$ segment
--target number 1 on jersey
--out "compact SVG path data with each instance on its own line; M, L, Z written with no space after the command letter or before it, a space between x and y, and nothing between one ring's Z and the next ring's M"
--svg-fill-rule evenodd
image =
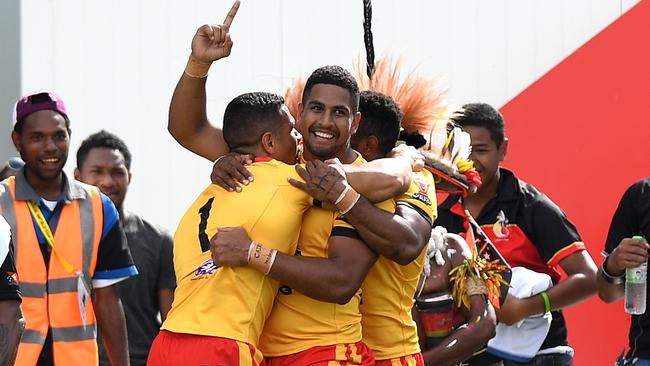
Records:
M207 227L207 224L213 202L215 197L211 197L199 210L200 218L200 222L198 227L199 237L200 244L202 252L206 252L210 250L210 241L205 231Z

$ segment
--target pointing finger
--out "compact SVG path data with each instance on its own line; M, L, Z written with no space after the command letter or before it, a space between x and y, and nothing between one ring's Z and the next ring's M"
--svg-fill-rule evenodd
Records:
M236 0L233 5L232 7L226 16L225 21L224 19L223 25L228 28L229 28L238 10L240 5L240 1Z

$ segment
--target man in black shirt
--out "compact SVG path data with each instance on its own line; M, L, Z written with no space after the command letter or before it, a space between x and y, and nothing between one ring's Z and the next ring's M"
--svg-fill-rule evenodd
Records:
M15 264L13 254L13 246L11 242L11 235L10 228L2 216L0 216L0 322L0 365L12 365L14 362L19 343L24 327L24 321L20 307L21 298L17 283L15 279Z
M519 299L509 295L497 315L500 322L510 325L528 317L551 311L552 315L551 327L537 355L527 363L518 363L504 358L503 365L572 365L573 349L568 345L566 325L560 309L584 300L595 293L596 266L586 250L575 227L557 205L531 185L517 178L514 173L499 166L507 152L508 140L505 136L503 116L491 106L481 103L463 105L463 113L453 119L471 136L472 150L470 157L481 177L483 183L476 192L463 199L459 196L449 196L438 208L439 217L435 224L443 226L450 232L459 233L467 232L467 224L464 209L468 210L512 267L521 266L533 271L548 274L555 285L543 294ZM500 364L499 357L492 357L492 361L472 364ZM567 278L561 281L559 267L567 273Z
M638 181L627 189L620 201L611 223L603 254L607 257L599 270L598 283L598 292L601 299L608 303L621 299L624 295L624 283L625 269L637 267L648 260L648 251L650 247L646 240L634 239L633 236L642 236L650 239L650 177ZM634 365L639 366L650 366L650 310L641 315L632 315L629 336L629 343L630 351L626 357L630 360L638 359ZM646 304L650 302L650 291L646 290Z
M137 215L124 209L124 201L131 178L131 154L127 146L119 137L106 131L101 131L91 135L83 141L77 152L77 168L74 176L83 182L95 185L112 200L119 212L123 229L134 261L140 275L117 284L117 289L123 305L126 320L130 362L131 366L145 365L151 345L172 304L175 280L172 256L172 238L167 232L143 219ZM100 365L109 365L108 358L105 350L100 342Z

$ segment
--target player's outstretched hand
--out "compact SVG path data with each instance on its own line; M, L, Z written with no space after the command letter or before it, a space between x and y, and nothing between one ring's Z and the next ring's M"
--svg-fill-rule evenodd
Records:
M219 59L229 56L231 52L233 44L229 31L231 25L240 5L240 1L236 0L233 5L222 24L212 24L214 25L205 24L198 28L192 40L192 55L198 60L205 63L210 63Z

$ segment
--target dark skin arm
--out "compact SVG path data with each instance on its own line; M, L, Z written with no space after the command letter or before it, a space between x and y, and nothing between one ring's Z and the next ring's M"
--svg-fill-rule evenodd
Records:
M0 302L0 365L13 365L16 357L19 344L25 325L25 320L23 317L20 307L20 302L16 300L4 300Z
M174 289L158 289L158 301L159 309L161 316L161 320L164 322L168 313L171 308L173 302L174 294Z
M605 270L612 276L619 276L624 275L626 268L635 268L648 260L648 251L650 247L645 240L641 240L629 238L624 238L608 257ZM624 283L618 284L612 284L608 282L603 278L602 269L599 267L597 278L598 293L600 298L607 303L611 303L624 297Z
M360 287L363 280L378 256L373 252L361 241L343 236L333 236L328 241L328 258L296 256L278 252L271 270L268 275L282 283L316 300L342 304L347 303ZM240 227L219 228L217 233L211 240L211 249L213 262L220 266L244 266L248 264L248 253L251 241L246 231Z
M405 159L399 158L386 158L375 160L358 166L352 165L341 165L349 184L358 192L372 202L377 203L398 195L406 191L411 183L411 162Z
M550 288L547 292L551 304L552 310L558 310L576 304L585 300L597 291L596 277L597 269L593 261L587 252L583 250L572 254L560 261L559 264L563 270L567 273L568 277L556 285ZM519 299L511 296L507 296L503 306L497 311L497 315L500 322L510 325L514 324L523 319L531 316L544 313L545 309L542 297L538 295L535 295L527 298Z
M212 161L229 152L223 136L222 130L211 124L207 117L206 108L206 93L205 88L207 77L199 78L189 76L183 73L174 91L170 105L168 125L168 131L180 144L189 150ZM235 2L221 25L204 25L199 28L192 40L192 56L200 62L208 64L230 55L233 44L228 30L239 8L239 0Z
M98 325L100 329L102 338L110 361L112 365L129 365L129 358L125 318L122 304L113 285L94 289L93 303Z
M295 256L279 253L271 270L269 276L290 287L316 300L341 304L348 303L360 287L368 272L378 257L362 241L340 236L334 236L329 239L328 258L307 257Z
M351 210L346 213L345 217L357 230L366 244L374 251L394 261L403 265L407 264L417 257L428 241L431 231L431 225L413 209L408 207L398 206L397 214L389 213L374 206L362 196ZM309 162L304 169L298 166L296 168L297 172L306 182L289 179L292 185L305 191L317 199L333 205L336 195L328 194L330 192L321 186L321 180L331 173L331 168L326 164L319 162Z
M401 265L406 265L416 258L428 242L431 234L431 224L425 219L413 208L405 205L397 205L395 214L381 210L362 197L357 203L344 217L355 227L364 241L372 250Z
M468 322L455 330L439 344L435 347L429 350L423 352L426 365L434 365L447 366L456 365L470 357L475 352L484 347L488 340L495 336L496 318L493 308L488 304L483 295L475 295L470 297L471 308L467 316Z
M454 365L467 359L475 352L484 347L488 340L494 336L496 325L496 316L492 307L483 295L475 295L470 297L471 308L466 311L467 323L456 329L438 345L433 348L422 352L427 365ZM432 274L426 281L423 293L429 293L449 290L449 270L459 265L467 258L471 257L471 252L468 246L459 236L447 236L448 247L455 250L450 258L444 250L442 254L445 261L444 266L438 266L432 259Z
M411 162L405 158L394 158L379 159L359 166L335 164L331 164L344 173L350 185L358 192L366 197L372 202L380 202L403 193L409 186L411 182ZM254 157L248 154L228 153L214 163L211 178L212 182L229 191L241 192L242 188L240 184L247 185L253 178L244 165L252 163Z
M360 240L342 236L332 236L328 241L328 258L296 256L278 252L268 275L286 285L295 289L316 300L344 304L348 302L360 287L363 280L378 256ZM219 266L240 266L248 264L248 255L251 239L242 227L220 228L211 241L211 252L213 261ZM331 201L344 190L343 176L335 169L319 161L308 162L306 169L298 170L307 183L301 183L314 192L314 198L324 201ZM316 175L315 171L327 173L321 176Z

